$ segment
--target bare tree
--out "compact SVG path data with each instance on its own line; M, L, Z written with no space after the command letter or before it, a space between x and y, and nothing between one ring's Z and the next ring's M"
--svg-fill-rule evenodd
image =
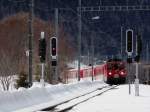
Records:
M15 75L17 69L15 65L16 62L14 60L10 53L8 54L6 51L0 50L0 58L1 56L0 63L0 82L4 91L7 90L9 90L10 85L14 75Z
M23 71L27 73L28 73L28 62L27 58L25 54L25 51L28 50L28 14L24 13L18 13L18 14L10 16L7 17L0 21L0 68L0 76L2 85L4 90L8 90L10 83L11 80L13 75L21 73ZM54 27L50 25L51 23L46 22L40 19L35 17L33 25L34 29L33 48L33 74L37 73L35 71L36 65L40 63L39 61L38 50L38 40L40 37L41 30L45 32L47 42L49 42L49 38L53 36L54 32ZM60 63L60 67L61 71L65 70L66 65L67 61L74 55L71 55L73 51L71 46L67 44L69 40L66 39L66 34L62 29L64 28L60 28L60 33L61 33L60 37L59 46L60 49L59 50L60 58L59 56ZM48 55L49 49L48 47L47 52L47 60L49 57L49 53ZM50 67L48 67L49 71L49 72L48 76L50 73Z

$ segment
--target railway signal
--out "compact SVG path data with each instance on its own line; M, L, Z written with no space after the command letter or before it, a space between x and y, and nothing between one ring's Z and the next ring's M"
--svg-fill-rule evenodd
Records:
M50 51L51 59L52 73L52 83L54 84L58 83L58 74L57 71L58 73L57 61L58 56L57 58L58 55L57 52L58 54L57 43L57 37L51 37L50 40Z
M44 66L46 54L46 41L44 37L44 32L41 32L41 37L39 41L39 53L41 64L41 77L40 81L43 87L44 85Z
M46 41L44 37L44 32L41 32L41 38L39 40L39 55L41 63L44 63L45 62L46 52Z
M131 79L130 70L130 63L132 63L132 59L133 47L133 30L131 29L127 29L126 32L126 51L128 55L127 62L128 64L129 62L128 67L128 76L129 90L129 94L131 94L131 88L130 83L131 85L131 81L130 77Z
M51 45L51 47L49 48L51 48L50 52L52 57L52 59L56 59L57 55L57 38L56 37L52 37L50 41Z
M141 35L139 34L137 34L136 39L136 52L135 61L138 62L140 61L140 57L142 49L142 42Z
M128 29L127 31L126 29L126 51L128 55L127 61L128 63L132 63L132 58L131 58L133 51L133 30L132 29Z
M130 56L131 56L133 52L133 30L132 29L128 29L127 31L126 29L126 51L129 57Z
M51 62L52 66L56 66L57 64L57 38L56 37L52 37L50 40L50 52L52 60L52 64Z

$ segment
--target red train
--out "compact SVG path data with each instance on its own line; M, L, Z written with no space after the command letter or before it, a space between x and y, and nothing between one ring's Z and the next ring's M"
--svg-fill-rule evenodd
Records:
M126 69L125 64L123 61L119 60L108 60L106 63L99 65L94 66L92 71L92 68L91 66L83 68L81 68L80 73L80 79L83 80L92 80L92 73L93 71L93 79L96 80L102 80L109 84L114 84L125 83L126 79L127 73ZM66 83L74 82L77 81L78 77L78 70L76 69L71 69L67 71L66 79Z
M127 74L125 63L125 62L122 61L118 59L113 59L109 60L106 62L104 70L105 70L104 73L104 81L107 83L112 84L116 83L115 84L121 83L125 83Z

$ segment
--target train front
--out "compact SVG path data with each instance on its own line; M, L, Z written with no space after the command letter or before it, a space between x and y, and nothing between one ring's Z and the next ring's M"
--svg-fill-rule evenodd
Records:
M126 79L127 73L125 65L125 63L121 61L113 61L111 62L107 62L106 67L106 71L107 81L106 79L107 83L117 84L124 83L125 83Z

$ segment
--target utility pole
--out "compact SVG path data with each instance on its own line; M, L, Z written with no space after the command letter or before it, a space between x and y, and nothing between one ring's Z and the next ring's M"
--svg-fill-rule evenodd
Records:
M138 33L136 36L136 55L135 59L136 63L136 72L135 76L136 74L135 85L135 96L139 96L139 76L138 78L139 72L139 65L140 57L142 49L142 43L141 34Z
M121 55L121 60L123 57L123 46L122 42L123 38L123 27L121 25L121 46L119 47L121 47L120 51Z
M33 47L32 43L33 45L33 20L34 6L34 0L30 0L29 7L30 8L29 11L29 22L28 20L29 24L29 37L28 35L29 39L29 78L28 76L29 80L29 87L33 86L32 85L32 59Z
M88 49L88 65L90 65L90 54Z
M139 69L138 62L136 62L136 71L135 76L136 74L135 85L135 96L139 96L139 85L138 72ZM137 52L138 48L138 41L137 43L138 34L136 37L136 55L138 55L138 50Z
M92 32L91 39L91 47L92 57L91 55L92 60L91 65L92 63L92 82L94 79L94 35L95 37L94 32Z
M149 63L149 45L147 43L146 52L146 61L148 65Z
M78 81L80 81L80 69L81 55L81 37L82 27L81 14L81 0L79 0L78 3L79 3L78 12Z
M58 15L59 11L58 13L58 8L55 8L55 33L57 40L58 43L58 40L59 35L58 30L58 23L59 25L58 21L58 17L59 13ZM58 81L59 76L58 71L58 53L59 52L57 52L56 62L57 62L56 68L55 68L56 70L55 77L57 83ZM57 51L58 51L58 45L57 43Z
M146 52L146 64L149 64L149 45L147 43ZM149 76L149 69L148 67L146 71L147 77L147 84L149 84L150 77Z

